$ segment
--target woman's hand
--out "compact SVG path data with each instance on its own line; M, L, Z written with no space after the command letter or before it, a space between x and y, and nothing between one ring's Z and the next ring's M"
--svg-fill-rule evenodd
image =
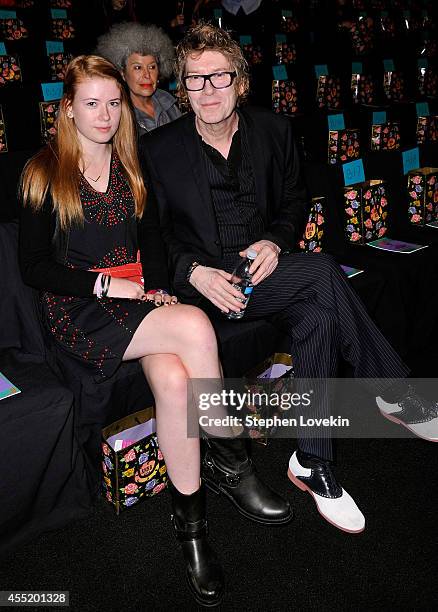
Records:
M161 291L157 291L145 292L142 285L123 278L111 277L110 285L108 290L107 297L125 299L134 299L153 302L157 307L162 305L167 306L176 304L179 301L177 297Z
M107 295L107 297L117 298L132 299L138 299L145 300L146 296L142 285L131 281L125 278L121 278L111 277L111 279Z
M178 300L176 296L171 295L157 291L158 292L148 293L145 294L146 300L154 303L156 307L163 306L168 306L177 304Z

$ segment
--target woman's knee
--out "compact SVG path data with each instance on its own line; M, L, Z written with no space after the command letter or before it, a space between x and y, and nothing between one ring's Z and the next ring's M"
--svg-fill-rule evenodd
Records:
M195 343L197 347L202 347L203 350L216 350L217 346L215 333L211 323L207 315L200 309L194 306L183 305L184 312L181 312L181 332L184 334L186 342L191 343Z

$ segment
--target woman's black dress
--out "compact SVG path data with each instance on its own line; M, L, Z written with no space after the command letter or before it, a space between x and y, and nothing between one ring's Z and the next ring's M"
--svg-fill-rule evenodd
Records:
M48 327L63 351L93 370L96 376L110 377L118 367L134 333L142 321L156 307L150 303L139 300L108 298L60 296L47 291L42 293L43 309ZM87 270L121 265L136 261L137 248L137 221L134 215L134 201L118 157L113 154L107 191L103 193L95 191L82 175L80 183L80 195L83 206L85 221L83 227L72 227L69 233L64 264L70 267Z

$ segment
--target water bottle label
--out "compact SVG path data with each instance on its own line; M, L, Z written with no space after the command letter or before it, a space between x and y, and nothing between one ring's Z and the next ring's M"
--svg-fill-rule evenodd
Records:
M248 286L244 291L244 295L249 295L251 294L253 290L253 286Z

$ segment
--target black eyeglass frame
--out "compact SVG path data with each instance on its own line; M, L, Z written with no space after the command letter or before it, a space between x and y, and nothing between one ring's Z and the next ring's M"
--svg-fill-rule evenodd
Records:
M206 81L209 81L213 88L218 89L224 89L229 87L233 84L234 80L237 76L237 71L217 71L210 74L204 75L198 74L188 75L182 78L182 81L186 90L189 91L202 91L205 87ZM220 87L215 86L211 80L211 77L218 74L226 74L230 75L231 79L229 85L224 86ZM189 89L186 84L186 80L194 76L203 78L203 86L199 89Z

